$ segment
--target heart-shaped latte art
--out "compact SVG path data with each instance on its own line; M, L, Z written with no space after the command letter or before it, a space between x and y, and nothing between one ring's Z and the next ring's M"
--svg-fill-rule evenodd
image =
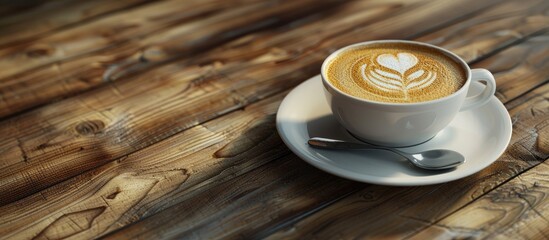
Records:
M360 69L362 77L370 86L385 92L401 92L404 99L408 99L408 92L425 88L431 85L437 78L437 73L424 69L419 69L408 72L410 70L419 62L418 58L412 54L403 52L400 52L396 54L381 54L375 59L378 64L363 64ZM380 65L386 68L379 68Z
M391 54L382 54L377 57L376 61L381 65L387 68L394 70L398 72L402 75L408 70L415 66L418 62L418 61L417 57L409 53L398 53L396 56Z

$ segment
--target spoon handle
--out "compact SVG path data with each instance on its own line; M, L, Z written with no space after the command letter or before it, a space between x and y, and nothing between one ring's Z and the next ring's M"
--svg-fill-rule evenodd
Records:
M317 137L313 137L308 140L308 144L313 147L322 148L336 149L347 150L358 150L377 149L393 151L400 152L400 151L390 148L379 146L370 145L365 143L358 143L332 139Z
M308 144L313 147L323 148L338 149L343 149L341 150L350 149L358 150L365 149L369 149L369 147L359 143L348 142L339 140L325 138L317 137L313 137L308 140Z
M314 138L309 138L308 142L310 146L318 148L338 149L345 150L363 150L374 149L390 151L408 159L411 160L411 157L406 153L400 151L393 148L377 146L372 145L365 143L360 143L348 142L334 139L317 137L312 137Z
M398 150L392 148L372 145L365 143L346 142L346 141L332 139L317 137L313 137L308 140L308 144L313 147L320 148L328 149L351 150L365 150L374 149L390 151L406 158L409 158L408 154Z

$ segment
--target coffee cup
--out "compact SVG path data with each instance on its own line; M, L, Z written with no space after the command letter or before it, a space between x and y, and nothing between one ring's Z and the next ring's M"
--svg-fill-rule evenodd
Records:
M460 111L465 111L485 105L495 93L495 79L489 71L484 69L470 69L465 61L450 51L433 45L419 42L399 40L381 40L358 43L339 49L326 58L322 65L321 72L325 95L334 116L341 125L357 138L371 144L394 147L412 146L428 141L448 125ZM473 82L485 82L485 87L479 95L466 96Z

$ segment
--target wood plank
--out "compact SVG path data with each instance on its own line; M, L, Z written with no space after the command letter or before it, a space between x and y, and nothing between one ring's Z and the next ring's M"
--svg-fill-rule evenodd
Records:
M78 176L16 203L0 207L0 211L4 213L0 220L0 235L15 239L28 238L35 236L39 238L56 238L69 236L79 238L92 238L108 232L164 209L174 202L180 202L185 200L203 202L205 193L211 198L218 198L205 189L228 189L234 184L225 182L239 175L246 174L259 178L262 185L278 186L275 180L279 174L285 174L324 188L314 187L299 199L294 199L292 203L300 203L304 207L326 199L325 195L349 191L353 184L346 187L339 186L338 182L347 181L330 175L322 181L314 180L302 174L298 168L288 171L287 166L277 166L279 171L269 171L269 178L264 178L265 172L246 173L258 167L270 163L268 169L273 169L271 162L289 154L274 130L274 115L278 107L279 102L286 93L275 96L271 101L262 102L193 128L164 141ZM241 188L241 194L234 192L230 193L235 200L243 196L251 189ZM90 227L66 228L67 224ZM292 161L308 166L294 157ZM167 204L165 199L171 199ZM300 207L295 206L297 212Z
M231 63L221 58L226 63L215 62L209 66L200 67L194 66L183 69L177 64L172 64L144 74L134 81L122 83L114 83L107 88L101 89L84 96L50 106L4 123L2 132L9 133L2 143L2 151L5 159L2 163L5 170L2 174L2 189L11 193L4 196L4 204L28 195L124 155L152 144L204 121L218 116L293 86L301 80L315 73L324 55L313 54L307 56L299 64L283 64L278 60L292 57L282 54L277 50L266 48L269 52L238 50L252 56L245 55ZM334 24L342 24L356 17L342 12L349 18L342 18L336 14L331 18L324 18ZM290 31L289 35L279 34L267 35L275 38L271 43L281 46L279 37L286 40L290 38L295 39L295 32ZM307 26L312 30L325 29L326 24L321 22ZM371 30L370 25L360 32L366 36ZM272 66L276 62L276 69L265 71L264 66ZM402 26L393 24L395 32L399 32ZM361 12L355 5L349 5L351 10ZM56 171L52 166L65 169L65 172ZM366 19L377 15L364 14ZM148 130L140 131L140 126ZM332 21L336 18L343 22ZM230 55L236 52L226 51ZM157 96L168 96L163 99ZM212 57L207 55L204 60ZM379 12L373 8L373 13ZM256 68L250 70L250 65ZM156 136L153 140L148 137Z
M172 39L171 44L167 44L162 41L155 42L151 40L136 41L129 44L122 44L117 47L63 61L57 62L4 79L5 84L0 84L0 118L59 99L74 95L105 83L104 76L108 80L115 80L155 66L158 62L166 61L167 59L180 58L188 54L188 49L180 49L181 42L189 41L177 35L172 36L168 33L166 39ZM462 41L462 44L476 42L478 49L486 46L486 51L490 52L489 36L497 39L502 42L507 43L517 37L526 36L547 26L546 17L543 13L539 1L531 1L527 4L520 4L515 1L503 1L495 7L487 10L484 18L466 22L470 26L474 26L475 32L467 34L468 28L452 27L450 33L446 32L434 33L438 35L418 39L423 42L433 38L433 43L455 44L456 51L469 60L476 56L469 53L462 53L456 39L451 33L456 32L460 36L475 36ZM318 42L320 38L325 38L330 36L318 36L319 38L304 42L298 42L304 46ZM161 53L153 54L155 50L161 49ZM148 55L141 49L148 48ZM399 36L378 36L389 38ZM505 46L500 43L491 46ZM219 37L210 37L210 41ZM392 6L388 2L385 7ZM144 63L142 59L149 59ZM332 27L341 27L336 24ZM492 31L499 28L501 31ZM523 22L522 18L529 20ZM196 39L202 39L199 35ZM199 48L198 45L191 48ZM300 51L298 45L296 51ZM349 21L353 21L352 17ZM449 36L446 40L445 36Z
M456 212L462 212L464 205L467 210L470 202L485 198L486 194L495 189L501 184L519 175L518 179L522 178L521 173L545 161L549 156L549 149L546 136L549 132L549 83L531 93L524 96L528 100L509 111L514 118L513 133L510 145L505 153L493 164L475 175L449 183L430 186L411 188L392 188L369 186L354 194L297 223L275 232L269 238L301 239L314 237L331 238L339 237L344 238L356 237L361 238L406 238L434 224L433 229L429 238L436 237L439 233L441 238L449 238L451 234L458 234L457 238L476 237L475 234L482 232L482 229L466 229L456 228L450 232L436 232L437 221ZM467 223L488 225L495 222L483 222L475 216L479 220ZM513 212L515 217L528 217ZM425 235L418 235L418 239L425 239ZM384 216L381 220L380 215Z
M88 130L84 131L85 132ZM98 125L100 125L99 123ZM85 127L84 129L86 129ZM92 127L93 127L93 126L92 125ZM92 132L93 132L93 131L92 130Z
M549 43L549 32L545 32L537 36L529 39L525 42L503 50L502 53L479 62L474 67L487 68L491 70L497 80L497 90L496 95L501 101L506 102L513 99L530 90L534 86L539 86L549 81L549 49L547 46Z
M248 33L289 21L341 3L335 0L324 1L320 3L311 0L301 1L275 1L241 0L235 1L210 0L206 1L192 1L182 5L179 1L160 2L104 18L24 44L0 50L0 66L8 70L0 72L0 111L0 118L17 112L75 94L120 78L120 72L142 70L158 64L157 61L170 59L176 55L180 57L188 57L193 54Z
M60 0L59 1L43 2L36 1L31 8L21 13L8 16L3 15L0 19L0 48L12 44L24 42L41 35L67 27L76 25L80 23L118 11L139 5L146 2L145 0L133 0L111 1L104 0L90 1ZM11 3L14 8L17 4Z
M459 238L522 239L542 239L549 238L549 219L547 218L549 209L549 183L547 158L549 154L549 83L523 97L528 100L511 110L517 121L537 119L526 128L521 124L517 125L516 130L524 133L519 141L520 147L513 145L504 157L513 156L516 160L530 161L534 159L545 158L543 163L536 166L513 178L508 182L446 217L436 222L412 237L412 239L425 239L425 235L431 238Z
M15 203L0 207L0 212L7 213L0 218L0 235L15 239L33 237L54 238L68 236L79 238L92 238L109 232L165 209L175 203L186 202L184 206L203 205L206 200L210 206L228 204L254 209L261 209L263 205L273 207L284 205L292 206L292 211L301 212L312 206L322 204L327 200L349 192L360 184L328 175L311 167L294 156L288 157L290 153L276 133L274 117L280 101L288 92L284 92L271 98L188 130L164 141L61 183ZM205 214L222 215L228 213L212 209L204 212L189 212L189 217L200 217ZM246 198L249 193L268 191L271 195L263 195L264 201ZM69 219L79 226L90 226L87 228L66 229ZM290 192L280 186L288 186L295 184ZM261 223L270 223L272 219L262 218ZM268 201L272 196L278 196L279 201ZM202 222L194 222L191 226L196 227ZM235 180L240 174L247 177ZM283 200L286 196L292 198L287 202ZM225 229L218 229L218 235ZM188 139L197 139L190 143ZM298 199L292 194L299 194ZM303 168L311 170L303 172Z
M210 192L204 192L186 200L186 204L181 204L169 209L173 213L170 220L163 217L159 219L154 214L151 218L160 222L149 222L159 228L159 232L140 225L119 231L105 237L105 239L146 239L155 238L206 239L216 238L231 239L247 239L254 238L253 233L272 224L280 224L296 213L311 211L310 206L321 206L329 203L322 200L327 199L337 199L352 190L353 183L339 185L348 181L322 173L315 169L303 172L303 169L311 168L295 156L273 161L260 168L212 188ZM274 212L265 212L266 209L284 209L278 213ZM177 227L165 227L156 223L177 225ZM207 208L200 208L206 200L211 207ZM185 219L193 219L192 222ZM194 211L191 206L195 206Z
M429 238L448 239L464 239L468 238L483 239L549 239L549 233L549 198L547 194L549 190L549 165L547 161L518 176L463 208L415 235L411 239L425 239Z
M430 34L419 37L417 40L437 45L443 45L452 49L452 51L468 61L475 59L479 60L495 50L503 49L522 40L533 34L548 30L549 28L549 16L544 13L547 3L543 1L531 1L527 2L513 1L505 1L485 10L481 13L463 21Z
M186 4L182 4L178 1L171 0L150 4L117 14L79 25L75 27L22 43L0 49L0 66L5 69L0 75L0 79L33 69L42 65L54 63L61 60L103 49L125 42L131 39L146 36L179 23L185 22L210 12L222 10L228 8L227 3L235 4L234 2L218 1L213 0L204 2L190 1ZM196 13L187 9L196 9ZM183 12L187 14L179 14Z
M253 223L246 223L247 228L241 229L243 224L237 222L238 226L219 228L222 222L226 225L234 219L242 218L241 212L247 212L246 218L263 218L265 213L281 214L286 212L278 206L269 206L253 207L263 210L254 215L244 208L238 208L229 212L224 211L225 218L219 215L211 215L210 220L205 220L210 212L216 212L233 206L228 204L217 207L207 206L202 208L183 202L170 209L145 219L109 236L109 238L155 238L159 237L206 238L226 237L261 238L275 231L273 238L316 238L377 237L394 237L408 235L420 230L436 219L480 196L520 172L538 163L547 157L549 153L533 144L545 138L532 135L532 130L548 122L542 118L537 118L533 116L516 119L522 114L513 110L515 117L515 128L521 129L515 131L512 144L507 153L496 164L476 175L456 182L443 185L409 188L386 187L371 185L328 208L332 211L318 217L312 216L295 225L278 225L288 221L297 221L311 214L318 205L310 205L299 214L289 210L295 216L281 219L271 215L268 221L257 220ZM265 197L269 199L278 199L281 194L269 195L270 190L247 195L245 202L237 202L238 206L246 206ZM547 99L534 93L539 92L549 93L549 84L522 97L529 100L521 105L532 107L532 96L537 96L539 100ZM525 149L535 154L523 164ZM288 202L291 207L294 198L285 196L279 202ZM232 191L238 191L236 182L245 180L236 180L230 183L233 187ZM501 52L493 57L509 57L507 52ZM352 182L338 182L338 186L345 187ZM329 202L339 196L335 194L323 202ZM379 215L384 215L387 220L379 221ZM195 221L203 221L205 224L193 225ZM179 218L181 211L189 214ZM308 168L301 167L302 171L307 172ZM455 196L463 197L456 201ZM358 227L349 229L353 224ZM260 181L259 186L266 184ZM417 205L417 201L425 203ZM306 232L301 236L300 231ZM515 156L522 156L519 160ZM326 177L321 175L317 179ZM525 41L525 45L531 44Z
M232 113L221 119L214 120L203 125L197 126L153 146L111 162L14 204L0 207L0 211L4 213L0 219L0 235L16 239L24 239L33 237L56 238L69 236L77 238L92 238L113 230L165 208L169 202L160 200L171 198L173 202L194 197L196 190L218 185L237 175L289 154L288 149L281 147L281 142L274 131L274 114L283 95L279 95L276 100L267 104L260 104ZM73 229L65 227L71 220L78 226L90 226Z
M191 61L205 61L206 64L186 61L168 65L145 73L130 81L112 83L105 87L73 99L69 99L0 123L0 131L6 134L0 141L1 163L4 170L1 174L0 192L11 193L0 195L1 203L7 203L25 196L154 143L195 125L241 107L271 94L283 91L316 72L323 57L317 54L303 53L306 58L298 63L278 63L276 61L292 57L272 47L283 45L276 41L282 39L291 44L296 37L309 36L310 32L303 32L297 27L285 34L276 32L269 35L273 41L257 50L251 50L246 46L256 46L262 43L260 38L256 44L242 45L239 50L241 54L226 60L207 61L217 55L206 55ZM372 21L387 11L402 11L391 4L379 6L368 11L359 11L372 6L370 2L356 2L329 18L325 18L309 26L308 31L338 31L342 29L326 28L326 22L347 26L347 30L353 29L351 23ZM403 28L399 24L392 31L398 32ZM370 30L364 29L362 34L367 35ZM348 15L349 12L359 14L358 16ZM236 53L228 50L227 54Z
M142 155L142 151L148 151L152 155L153 153L166 152L166 156L177 154L177 151L181 151L177 146L184 146L186 139L196 139L197 136L190 133L195 132L194 134L203 132L202 130L208 129L209 131L204 131L205 138L211 138L211 143L224 145L226 142L216 143L218 140L209 131L225 134L232 131L217 130L222 129L225 124L216 122L225 119L227 123L246 124L247 121L236 119L226 119L227 116L236 116L232 114L205 124L207 126L205 129L201 127L192 128L195 130L188 130L182 133L185 137L179 138L180 134L173 137L180 140L172 142L172 137L150 147L153 148L166 142L172 143L163 146L162 148L155 148L155 152L146 148L124 159L120 159L120 162L109 162L98 170L90 171L17 202L5 206L0 210L1 212L11 212L19 209L20 211L14 212L9 215L13 217L7 218L4 223L15 221L15 218L26 219L18 225L2 225L1 229L17 232L15 234L22 234L20 230L21 226L26 226L36 234L44 230L44 236L52 236L47 234L53 234L58 231L59 233L71 232L67 230L61 231L68 219L77 219L79 223L91 222L93 227L88 230L85 229L77 236L90 236L95 234L107 232L117 227L112 227L112 225L120 226L135 221L141 217L150 215L177 203L183 196L195 196L195 194L202 194L204 196L209 193L205 193L196 189L210 189L226 181L231 182L215 189L226 189L237 185L232 185L235 181L245 181L241 179L231 180L259 165L253 165L257 161L261 164L284 161L299 164L293 165L289 169L297 169L299 174L314 172L312 175L306 175L302 177L306 179L294 180L295 172L288 175L290 180L280 181L280 186L297 181L303 183L303 189L318 182L318 179L329 179L330 182L335 181L338 189L324 189L320 198L316 191L309 196L317 196L312 201L310 197L304 202L304 199L298 199L298 201L292 201L298 193L297 199L303 192L296 191L288 195L282 196L280 202L288 202L289 211L283 216L274 216L271 218L261 218L261 220L254 224L250 223L250 226L255 226L254 232L246 229L236 228L236 232L228 232L230 236L238 236L238 234L261 236L272 231L272 226L289 220L299 219L299 216L303 217L315 211L316 208L337 199L341 194L334 192L343 187L349 187L351 190L346 190L346 194L357 188L347 184L357 184L352 182L337 178L323 173L303 163L294 157L284 157L288 149L278 147L273 150L283 150L282 153L272 154L270 146L277 146L281 144L277 137L263 137L268 144L258 147L257 151L253 150L251 154L268 152L265 156L261 155L258 157L262 159L269 155L282 156L280 160L269 159L239 162L223 172L221 178L213 178L200 171L197 174L185 181L186 184L193 177L206 175L202 180L212 185L196 184L196 188L188 189L188 185L183 184L179 190L186 192L183 194L175 195L178 190L171 192L170 189L176 188L169 184L180 184L185 177L172 172L174 175L155 173L147 176L146 174L151 172L145 171L145 178L159 179L155 186L160 189L151 190L155 194L139 192L131 196L120 198L120 202L114 205L113 210L107 210L108 204L99 205L106 198L117 192L116 186L122 186L126 191L133 191L121 180L130 178L132 182L140 182L141 186L147 187L146 180L141 180L143 177L132 172L157 166L163 162L169 163L169 167L162 166L160 169L186 168L188 163L191 169L197 164L207 172L211 165L207 165L211 161L212 152L218 152L217 156L226 156L229 157L244 154L253 142L248 139L255 136L265 136L267 133L274 133L274 119L264 118L263 113L268 115L274 113L278 102L284 94L280 95L267 101L261 101L258 106L269 105L254 121L258 119L263 119L252 131L219 152L220 146L217 145L208 150L199 150L207 148L208 143L204 143L201 140L190 146L192 152L201 151L189 159L195 159L183 164L178 161L179 158L187 159L187 152L175 156L172 163L172 159L161 155L158 158L150 157L155 160L150 160L146 155ZM249 205L257 200L258 193L263 199L279 199L275 198L281 195L281 190L276 191L272 198L259 190L249 199L242 199L239 203L248 203L243 205L247 208L256 209L256 207ZM116 236L125 236L131 232L137 233L144 229L135 229L121 232ZM246 131L240 130L237 126L232 125L227 129L237 128L236 132L231 133L237 136ZM212 226L193 226L200 230L201 233L212 230L207 228ZM100 191L96 190L117 176L122 176L113 180L109 186ZM260 180L254 182L259 187L267 185ZM252 173L245 176L256 179L261 177ZM199 210L189 213L191 216L200 216ZM267 166L264 172L272 171L272 164ZM182 232L173 231L173 229L167 230L170 234L178 234ZM82 132L94 133L93 128L82 128L89 129ZM129 161L131 163L122 167L115 167ZM276 202L265 206L279 207ZM111 224L111 227L102 226L99 223ZM204 162L208 167L192 161ZM29 215L30 212L38 212L36 215ZM101 219L101 221L91 221L89 219ZM311 189L321 190L318 187L311 187ZM213 231L212 234L220 234L218 231ZM164 215L164 219L173 217ZM237 198L248 196L247 193ZM49 226L53 226L46 231L45 228ZM93 198L89 194L96 193ZM113 217L108 217L109 214L115 215ZM241 113L236 112L239 117ZM222 167L216 170L225 169ZM136 201L135 199L145 199ZM14 234L13 236L23 236ZM246 159L252 158L249 156Z

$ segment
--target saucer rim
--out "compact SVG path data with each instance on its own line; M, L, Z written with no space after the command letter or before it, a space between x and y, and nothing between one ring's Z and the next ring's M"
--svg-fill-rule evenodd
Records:
M506 150L510 142L512 135L512 125L511 118L507 110L501 101L494 96L489 100L487 104L491 104L505 118L498 121L503 128L502 136L502 143L497 145L499 147L492 152L497 154L490 154L490 159L477 163L475 168L453 176L436 177L440 175L414 176L412 181L403 181L398 177L380 177L378 176L353 172L336 165L327 163L322 159L311 154L307 151L303 150L294 144L296 140L289 139L290 135L285 133L285 125L281 119L284 115L284 112L292 102L290 102L294 95L307 85L311 84L315 81L321 81L320 74L308 79L297 86L288 93L280 104L277 112L276 123L277 130L281 138L287 147L295 154L303 160L321 170L343 178L361 182L383 185L396 186L413 186L428 185L449 182L469 176L478 172L495 162ZM313 151L327 151L324 150L309 148ZM458 168L453 171L459 171L459 166Z

